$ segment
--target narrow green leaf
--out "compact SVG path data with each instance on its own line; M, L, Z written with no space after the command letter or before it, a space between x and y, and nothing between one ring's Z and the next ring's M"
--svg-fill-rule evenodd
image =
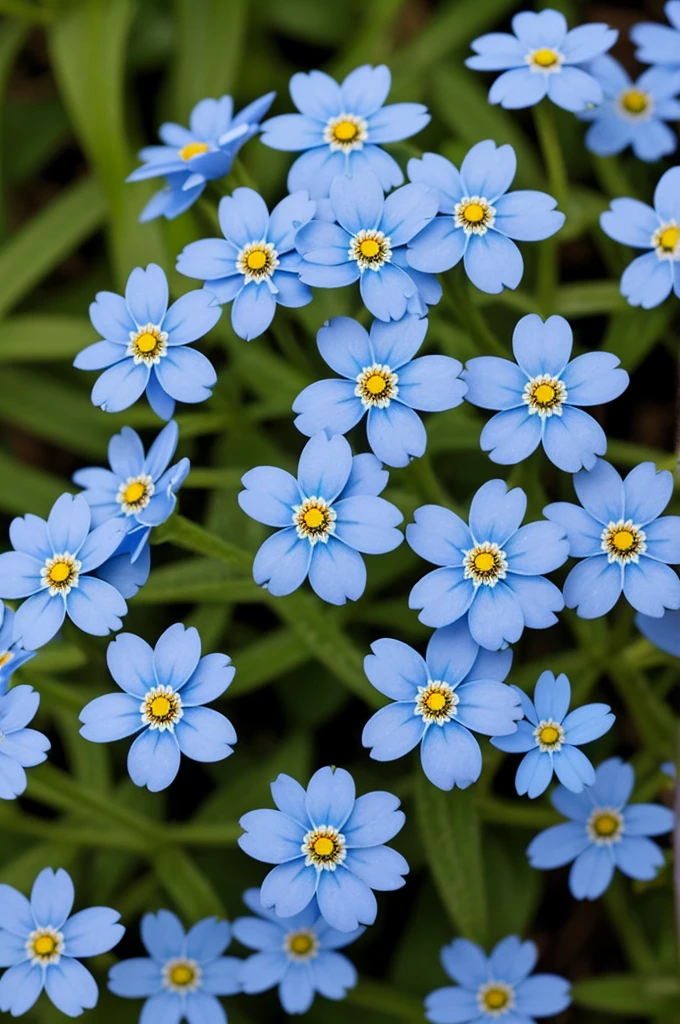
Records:
M193 105L207 97L217 98L233 91L238 80L247 20L248 6L247 0L203 0L199 5L193 0L175 0L175 28L177 47L173 64L173 108L176 119L185 124Z
M680 980L676 977L654 977L613 974L580 981L573 986L572 993L574 1002L581 1007L612 1013L628 1017L642 1017L646 1019L655 1016L680 1014Z
M414 1022L412 1024L422 1024L424 1017L422 1002L412 996L368 979L361 979L357 987L348 991L346 997L346 1002L351 1006L367 1009L376 1013L389 1016L390 1020Z
M65 360L71 361L77 353L96 339L96 333L88 321L82 317L36 314L22 314L7 319L0 324L0 362L20 363Z
M607 314L630 309L626 301L620 293L618 282L608 281L595 281L563 285L557 291L555 312L565 317L574 317Z
M159 883L172 898L186 925L191 925L206 917L225 917L225 911L222 901L209 881L186 852L174 846L166 846L159 850L153 861L153 869Z
M309 651L300 644L299 639L290 629L280 629L263 636L253 643L235 652L233 658L237 671L233 682L228 692L229 697L240 696L272 682L288 672L305 664L310 659Z
M0 477L4 485L0 489L0 510L9 514L23 515L28 510L36 514L46 516L55 500L68 488L60 478L19 461L0 449Z

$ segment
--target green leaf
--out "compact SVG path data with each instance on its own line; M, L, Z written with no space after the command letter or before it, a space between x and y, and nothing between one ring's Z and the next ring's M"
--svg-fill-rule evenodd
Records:
M28 510L36 514L46 516L55 500L68 488L61 479L17 460L0 449L0 476L2 483L0 490L0 510L9 514L23 515Z
M206 917L225 917L225 909L214 887L196 865L192 857L178 847L165 846L153 860L153 871L159 883L171 897L185 924L189 926Z
M308 650L302 647L297 636L289 629L280 629L264 635L255 642L235 652L233 658L237 671L233 682L228 692L230 697L240 696L272 682L281 676L307 663L310 657Z
M248 0L203 0L198 4L193 0L175 0L175 28L177 47L173 64L173 79L172 83L174 116L182 123L186 123L191 110L198 101L207 97L217 98L234 90L238 80L248 12Z
M572 993L574 1002L579 1006L629 1017L672 1016L675 1020L675 1015L680 1013L680 980L676 977L654 977L614 974L580 981L573 986Z
M71 360L84 348L96 339L96 333L89 322L82 317L35 314L22 314L7 319L0 324L0 363L27 363L57 360Z
M630 309L626 301L621 294L617 282L600 281L563 285L557 291L555 312L565 317L576 317L607 314Z

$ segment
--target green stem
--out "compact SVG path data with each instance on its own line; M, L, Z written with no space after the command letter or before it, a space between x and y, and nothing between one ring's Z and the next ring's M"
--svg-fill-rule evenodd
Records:
M479 346L481 354L491 354L507 358L509 353L489 328L481 310L473 301L470 287L463 274L459 267L444 277L454 313L460 325Z
M407 1021L419 1024L424 1020L423 1009L421 1001L410 995L392 989L367 979L361 979L356 987L348 991L345 998L347 1003L401 1021Z
M634 969L642 973L652 973L658 969L658 961L637 921L630 911L630 900L625 892L620 878L615 877L603 897L607 912L629 960Z
M568 183L567 174L559 137L553 114L547 100L533 107L535 125L541 151L551 191L558 203L559 208L565 211L567 206ZM538 287L539 301L543 315L548 316L553 312L558 281L558 243L554 236L543 242L538 271Z

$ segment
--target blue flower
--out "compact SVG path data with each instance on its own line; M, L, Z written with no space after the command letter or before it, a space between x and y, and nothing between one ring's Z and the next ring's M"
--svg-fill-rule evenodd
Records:
M130 427L124 427L120 434L114 435L109 442L108 454L111 470L95 467L78 470L73 477L74 483L84 488L83 496L91 507L93 528L111 519L119 519L134 540L131 562L136 561L145 546L152 528L166 521L174 510L176 503L176 492L185 480L190 468L190 460L184 458L168 469L177 447L179 433L177 423L171 420L160 432L146 455L139 435Z
M199 403L209 398L216 379L215 371L205 356L188 346L211 330L222 314L210 293L200 290L188 292L168 308L168 287L166 275L157 264L149 264L145 270L138 267L129 275L124 298L112 292L99 292L90 307L90 318L94 327L105 339L85 348L74 360L74 367L85 370L105 369L92 388L92 403L107 412L119 412L131 406L145 391L150 405L160 418L168 420L173 416L176 401Z
M577 795L560 785L550 797L556 809L572 821L551 827L537 835L526 851L532 866L544 870L560 867L573 861L569 879L570 890L576 899L597 899L609 886L616 868L629 877L640 880L653 880L664 861L662 850L647 837L668 833L673 828L674 818L670 809L654 804L628 804L634 785L634 769L617 758L611 758L600 765L595 772L595 783Z
M409 242L407 264L419 272L436 273L448 270L463 260L466 274L476 287L487 293L500 293L504 287L514 289L521 282L524 266L520 251L513 240L526 241L543 240L555 234L563 225L566 216L555 208L558 202L546 193L534 191L507 192L516 172L516 155L511 145L497 146L492 140L485 140L472 147L463 160L460 171L448 160L438 154L426 153L422 159L411 159L407 168L411 181L431 186L439 194L438 216Z
M244 833L238 840L240 847L250 856L265 863L277 865L267 875L260 891L262 907L273 910L279 918L289 918L304 911L317 896L319 913L331 927L345 933L354 931L361 925L373 925L377 914L377 904L373 890L390 891L402 887L409 865L398 852L384 845L400 831L405 821L398 798L386 792L371 792L356 799L354 779L346 770L324 767L313 775L306 790L291 777L281 774L271 786L272 796L279 810L261 809L249 812L239 820Z
M634 25L630 31L630 39L637 45L636 58L643 63L649 63L654 65L655 82L662 86L671 81L677 82L680 71L680 0L668 0L664 8L670 26L645 22Z
M680 611L666 611L664 615L660 618L651 617L647 615L640 614L636 615L636 624L644 636L663 651L680 659Z
M305 188L313 199L328 197L331 184L335 177L370 170L376 175L384 192L403 183L403 175L398 164L379 144L401 141L418 132L430 122L430 116L425 106L415 103L402 103L384 106L391 84L391 74L388 67L364 65L351 72L340 85L324 72L297 73L291 78L290 91L293 102L301 113L272 117L262 125L262 142L275 149L287 151L306 151L293 163L288 176L288 188L290 192Z
M197 762L212 763L228 758L237 739L232 723L223 714L202 706L220 697L232 682L235 671L226 655L212 654L201 657L201 639L196 629L176 623L164 631L153 650L141 637L128 633L121 634L107 648L107 663L112 677L124 692L104 695L88 703L80 713L81 733L87 740L99 743L111 742L140 733L130 748L128 756L128 771L134 784L156 793L166 788L174 781L179 769L181 754Z
M491 739L492 745L507 753L525 753L516 773L516 788L519 795L527 794L532 799L543 793L549 785L554 771L561 783L569 790L578 793L595 782L595 774L591 761L577 748L582 744L590 742L605 734L613 725L615 718L608 705L600 703L584 705L568 713L571 696L571 685L566 675L560 674L556 679L552 672L544 671L537 681L533 701L518 688L514 687L521 699L525 717L514 734Z
M423 317L427 312L427 306L437 303L441 297L441 286L431 274L420 274L407 264L407 243L430 222L437 212L438 192L424 184L406 184L385 198L379 179L372 172L360 172L349 178L339 175L330 186L330 204L333 220L314 220L297 232L296 245L303 258L300 274L301 280L310 285L325 288L343 287L359 279L362 299L369 311L380 320L400 320L407 312Z
M441 789L466 788L479 778L482 768L482 754L472 731L492 736L516 732L516 721L523 713L517 692L503 682L512 662L512 651L492 652L481 650L471 636L466 623L462 621L435 631L428 644L425 660L409 646L399 640L381 639L371 645L372 654L364 659L365 672L374 687L393 701L375 713L363 729L362 742L375 760L388 761L404 756L420 743L421 764L427 778Z
M100 566L94 570L93 575L110 584L127 600L135 596L146 583L150 572L150 548L148 544L144 544L139 551L139 536L134 532L124 534L119 545L111 556Z
M588 69L601 84L604 95L603 103L580 113L581 119L593 122L585 137L587 149L601 156L611 156L619 153L630 145L637 159L652 162L675 151L677 144L676 135L665 122L680 119L680 102L673 97L680 89L680 76L677 81L658 82L655 70L648 70L634 83L623 67L610 55L603 55L592 62Z
M542 575L561 566L568 556L569 546L564 530L555 524L543 521L521 526L528 500L521 487L508 490L503 480L490 480L478 490L471 503L469 526L455 513L438 505L422 506L414 512L415 522L407 527L406 538L412 549L423 558L439 567L422 578L411 590L408 607L422 610L418 618L428 626L442 627L465 617L474 641L488 650L497 650L520 639L525 626L544 629L557 621L555 613L565 606L558 588Z
M222 197L219 206L219 221L224 237L204 239L187 245L178 257L177 270L186 276L205 281L205 291L217 305L233 302L231 314L232 327L238 336L248 341L260 336L271 324L278 304L295 308L307 305L312 297L310 290L300 279L301 260L294 247L297 230L314 216L316 204L309 200L307 191L298 191L282 200L270 213L262 197L251 188L236 188L230 197Z
M476 357L468 362L462 377L468 385L467 401L486 409L502 410L483 427L480 440L482 450L490 452L490 459L501 464L515 464L527 458L541 444L552 463L566 472L574 473L583 468L590 469L607 448L606 435L596 420L577 407L599 405L619 396L628 386L629 376L619 365L619 358L607 352L588 352L570 362L573 338L570 324L560 316L551 316L544 323L537 314L529 314L518 322L513 335L513 350L517 364L505 359L489 356Z
M428 324L425 318L407 316L395 322L374 321L369 333L356 321L346 317L336 317L325 324L317 334L319 352L328 365L345 379L319 381L305 388L294 401L293 411L299 414L294 423L303 434L310 436L324 429L330 434L345 434L367 414L367 433L369 445L377 457L390 466L407 466L411 458L422 456L425 452L427 437L422 421L415 411L438 411L454 408L462 402L466 387L459 378L462 367L458 359L436 354L413 359L424 338Z
M94 572L116 551L125 533L125 526L114 519L91 530L91 509L83 497L63 494L54 504L47 520L31 514L13 519L10 528L10 540L15 550L0 555L0 597L14 599L26 598L15 614L12 638L28 650L34 650L49 642L61 627L66 615L82 630L93 635L102 636L121 627L120 617L127 612L126 602L114 586L94 576Z
M535 105L547 95L557 106L575 112L602 101L602 90L599 83L583 66L612 47L618 36L617 31L602 23L585 24L569 31L565 17L558 11L547 9L537 13L526 11L515 15L512 20L513 33L491 33L473 40L472 47L476 54L465 62L468 67L483 71L503 71L489 90L489 102L512 110Z
M32 1008L43 989L56 1008L69 1017L80 1016L84 1009L95 1008L98 998L98 987L90 972L79 962L80 958L98 956L110 950L119 943L126 929L118 923L120 915L108 907L96 907L83 910L70 917L75 895L72 881L66 870L45 868L37 877L33 885L30 902L14 887L0 884L0 943L2 950L1 965L9 968L0 979L0 1010L16 1017L24 1014Z
M680 564L680 516L660 517L673 493L673 477L669 471L656 472L653 462L643 463L634 468L623 481L615 469L607 462L599 459L592 470L580 472L574 476L574 487L583 507L565 502L552 503L543 510L546 517L567 531L570 555L581 560L569 573L564 586L564 596L567 607L576 609L581 618L599 618L612 609L622 593L630 604L638 611L654 617L662 616L666 608L680 609L680 580L668 564Z
M266 114L275 96L273 92L261 97L233 116L233 101L231 96L225 95L218 99L207 98L199 102L191 112L189 129L174 123L162 124L158 132L164 144L145 148L138 154L143 163L126 180L130 182L166 176L168 186L154 195L141 214L140 221L145 222L161 216L171 219L188 209L202 193L208 181L220 178L229 173L235 155L243 145L259 131L261 118Z
M292 1015L306 1013L312 1005L317 992L328 999L340 1000L345 998L347 990L356 987L358 976L353 964L337 951L355 941L366 929L360 928L348 933L333 929L321 916L315 899L300 913L283 920L261 906L260 889L249 889L242 895L246 906L257 916L238 918L233 925L234 937L245 946L258 951L244 961L240 971L240 980L243 991L252 995L278 986L280 1002L285 1012Z
M672 291L680 298L680 167L674 167L664 173L657 184L654 196L654 209L636 199L622 198L612 200L609 210L601 214L600 223L604 232L614 240L635 248L652 250L633 260L622 275L620 287L621 293L631 305L647 309L655 307L665 300Z
M550 974L531 974L538 960L538 949L532 941L522 941L514 935L501 940L487 958L482 948L469 940L458 938L442 950L441 958L444 969L457 985L433 991L425 1000L425 1017L434 1024L487 1024L498 1019L507 1020L509 1024L535 1024L534 1018L556 1015L570 1005L570 985L563 977Z
M328 437L323 430L308 441L300 456L297 479L281 469L265 466L250 470L241 479L246 489L238 494L239 505L250 517L279 530L263 543L254 559L253 572L255 582L265 587L275 596L283 596L296 590L308 576L313 590L325 601L338 605L361 598L366 584L366 570L361 554L380 554L395 550L404 538L396 528L404 519L396 506L378 496L385 488L389 476L375 456L367 453L353 457L349 444L343 436Z
M168 910L145 914L141 922L141 937L149 956L120 961L109 972L108 989L116 995L125 998L146 999L140 1019L145 1024L178 1024L186 1019L191 1024L227 1024L227 1017L217 997L233 995L240 991L238 976L242 961L235 957L222 955L231 942L231 928L228 922L213 917L201 920L186 933L179 919Z
M41 698L30 686L21 685L13 688L10 692L0 696L0 799L10 800L14 799L25 791L27 783L25 768L34 766L44 762L51 745L49 741L43 734L27 727L36 714Z
M7 692L10 679L13 673L24 664L35 656L35 652L25 650L19 642L14 639L14 611L0 603L0 696Z

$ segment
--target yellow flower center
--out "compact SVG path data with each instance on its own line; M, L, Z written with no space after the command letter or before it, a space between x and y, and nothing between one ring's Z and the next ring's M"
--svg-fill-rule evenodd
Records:
M489 1010L496 1010L504 1008L508 1004L509 997L507 992L499 988L491 988L484 994L484 1003Z
M373 238L369 238L362 241L359 246L359 250L362 256L366 258L374 258L379 253L380 249L378 241Z
M25 944L26 954L33 965L39 965L43 967L58 963L64 949L64 935L56 929L48 926L31 932Z
M57 941L55 937L51 935L41 935L33 942L33 948L36 955L41 957L50 956L55 950L57 946Z
M145 485L138 481L126 487L124 494L125 500L128 504L132 504L138 502L141 497L145 494Z
M532 57L534 63L543 68L553 67L557 63L559 59L557 52L549 48L542 48L533 53L533 59Z
M387 408L399 392L398 381L398 375L392 372L389 366L377 363L363 368L361 373L356 376L357 385L354 391L354 395L360 398L363 406L368 410L372 407Z
M555 396L555 389L550 385L545 383L538 386L534 394L535 400L539 403L545 405L551 402Z
M120 485L116 499L125 515L131 516L147 507L155 489L151 476L147 474L141 474L137 477L129 477Z
M553 726L544 726L539 733L539 737L541 742L547 745L553 745L559 736L558 730Z
M481 552L475 556L474 561L475 568L481 572L489 572L493 567L495 563L495 559L493 554L489 552Z
M357 149L362 149L368 134L368 126L366 121L359 116L348 113L344 113L329 119L324 130L324 140L329 146L331 151L339 151L347 153Z
M264 267L267 259L266 253L261 250L254 250L249 253L246 259L247 265L252 270L258 270Z
M303 518L306 525L311 529L316 529L324 523L324 513L318 508L310 508L306 513L305 511Z
M427 698L425 702L429 709L435 711L439 711L446 705L446 697L440 692L432 692Z
M301 846L301 852L306 855L305 866L314 866L318 871L327 870L334 871L345 859L347 854L345 837L334 827L327 825L322 825L306 833Z
M148 366L158 364L162 356L166 355L168 333L162 331L159 325L149 323L139 328L136 332L130 332L130 341L127 351L127 355L132 355L135 365L142 363Z
M464 216L467 221L473 223L477 223L484 219L484 208L478 203L472 202L464 209Z
M423 718L424 723L442 726L456 715L459 698L450 685L443 680L429 680L426 686L418 688L415 703L414 714Z
M477 994L477 1001L480 1012L493 1018L501 1018L514 1007L515 999L513 986L501 981L491 981L479 987Z
M607 524L601 535L601 550L607 554L609 563L616 562L622 566L630 562L639 563L639 556L647 550L646 535L643 530L633 524L631 520Z
M495 223L496 209L482 196L475 195L463 197L454 207L454 226L462 227L466 235L484 235Z
M543 374L528 380L524 387L522 401L526 404L529 415L538 414L541 419L549 418L554 415L562 416L562 406L568 397L568 393L563 381L556 377L547 374Z
M643 113L647 110L649 103L649 99L648 94L638 89L633 88L623 92L621 96L621 104L626 111L632 114L639 114Z
M349 258L356 261L361 272L367 269L378 271L386 262L390 262L392 258L391 240L382 231L374 229L362 229L352 237L348 253Z
M383 376L376 374L372 374L367 380L365 385L367 389L371 394L376 395L381 394L387 388L387 381Z
M182 147L179 152L179 157L185 161L188 161L195 156L205 153L210 149L209 145L203 142L191 142Z
M175 726L184 715L181 697L171 686L165 686L161 685L153 688L147 692L140 706L140 710L143 724L153 730L173 732Z
M599 846L610 846L620 841L623 832L624 822L622 814L616 809L609 807L594 809L586 824L586 832L591 841Z
M674 260L680 258L680 226L674 221L661 226L654 232L651 241L652 246L656 248L657 256L661 259L670 259Z
M661 248L667 251L671 251L675 249L680 239L680 227L676 226L672 226L667 228L661 233L659 241Z
M157 339L152 333L143 333L137 340L137 346L140 352L148 353L154 350L157 344Z
M613 535L612 542L617 549L621 551L628 551L633 545L635 541L634 535L628 530L619 530Z
M163 970L163 978L165 986L172 991L184 994L189 991L194 991L200 987L202 976L201 968L195 960L178 958L167 962Z
M274 248L273 243L264 240L254 241L243 247L238 254L236 262L236 269L245 276L245 283L253 282L258 284L270 278L279 265L278 253Z
M178 986L185 986L189 984L194 980L195 974L192 968L186 965L177 965L171 969L170 976L173 983Z
M4 668L14 657L14 652L7 650L0 654L0 669Z
M319 947L319 943L315 932L311 929L297 932L289 933L285 936L283 947L289 958L295 961L309 961L318 955Z
M316 854L320 857L327 857L333 853L335 849L335 842L328 837L322 836L314 841L313 847Z
M498 582L506 577L507 563L507 557L498 544L486 541L463 553L464 579L471 579L475 588L481 585L494 587Z
M598 817L594 823L595 832L602 836L611 836L617 831L619 824L617 820L611 815L607 814L603 814Z
M311 496L301 504L293 507L292 521L296 528L297 535L301 539L307 539L312 547L318 542L327 543L329 536L335 532L337 513L325 501L322 497Z
M51 583L62 583L69 577L71 570L71 565L65 562L56 562L48 572L48 578Z
M337 140L344 142L353 141L359 132L359 128L357 124L349 121L342 121L334 126L334 134Z
M64 597L68 595L73 587L78 585L79 572L81 568L81 562L68 552L64 552L47 559L40 571L42 587L48 588L51 596L60 594Z
M166 696L160 696L153 699L151 703L151 714L158 719L166 717L171 707L171 702Z
M303 955L309 952L313 945L313 941L311 936L305 933L301 933L292 937L289 944L292 951L300 955Z
M533 731L536 742L541 753L559 752L564 742L565 734L563 727L557 722L551 719L546 720L541 720Z

